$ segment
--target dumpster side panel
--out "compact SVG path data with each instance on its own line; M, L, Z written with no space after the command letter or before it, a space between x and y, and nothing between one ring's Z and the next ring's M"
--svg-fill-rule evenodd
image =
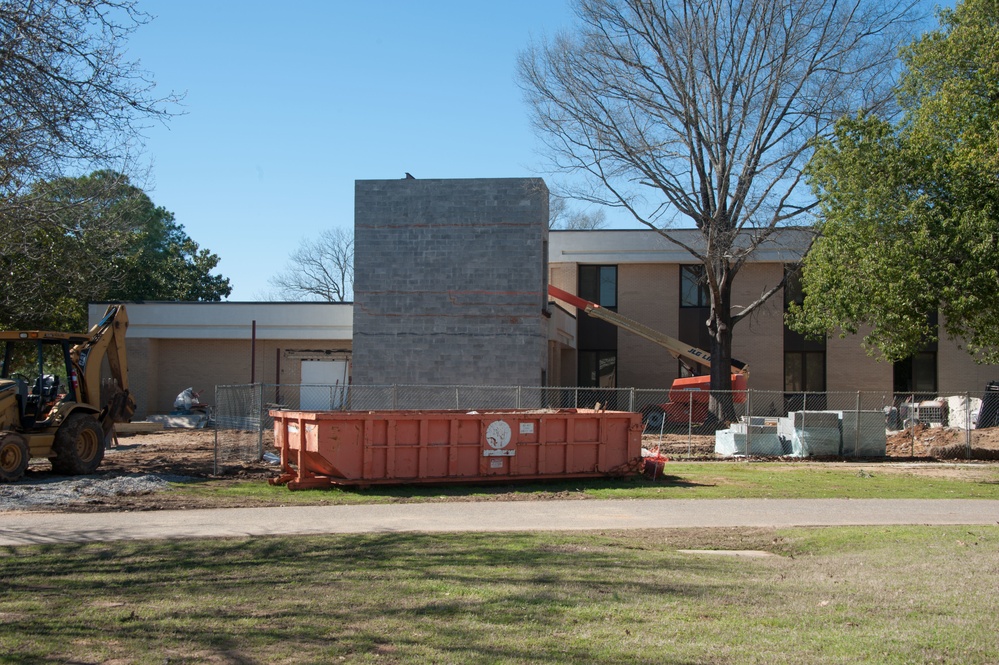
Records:
M565 460L565 442L567 441L569 420L565 418L558 418L552 417L545 420L543 428L544 437L541 443L543 448L539 452L539 473L545 475L557 475L566 473Z
M299 481L341 483L350 484L458 481L467 480L554 478L562 476L595 476L623 471L635 465L640 456L641 418L640 414L567 409L556 411L508 411L488 413L439 411L353 412L274 412L276 445L282 448L282 457L298 467Z

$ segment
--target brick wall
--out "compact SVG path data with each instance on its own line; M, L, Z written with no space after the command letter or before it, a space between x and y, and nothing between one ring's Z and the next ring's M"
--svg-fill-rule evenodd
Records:
M827 390L832 392L847 391L882 391L889 395L893 388L893 364L881 361L868 355L862 347L862 340L867 331L863 329L856 335L850 335L843 337L835 333L826 337L826 370Z
M360 385L421 384L510 385L539 385L547 365L547 321L542 314L547 302L548 191L541 179L428 180L357 181L355 186L354 383Z
M679 271L677 265L659 264L623 264L618 266L618 312L657 331L676 337L678 333L677 314L679 306ZM618 332L618 385L623 387L652 388L668 387L678 375L678 363L665 348L624 330Z
M741 320L734 328L732 356L750 365L750 387L757 390L782 391L784 386L783 327L783 296L779 291L753 314ZM732 291L733 313L737 313L758 299L763 293L777 285L783 277L783 264L749 263L742 268L736 277Z
M129 384L138 406L134 419L140 420L151 414L170 413L176 395L189 386L202 393L200 401L214 405L216 386L251 383L251 344L250 340L216 339L157 339L135 338L126 340L129 363ZM301 363L304 358L320 359L329 354L341 357L350 351L351 341L256 340L255 378L258 383L299 384L301 377Z

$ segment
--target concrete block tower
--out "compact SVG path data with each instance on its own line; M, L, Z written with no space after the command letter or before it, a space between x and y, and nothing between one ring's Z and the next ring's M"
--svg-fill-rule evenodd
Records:
M355 182L355 255L353 348L352 371L354 385L542 385L547 364L547 273L549 194L543 179L484 179L426 180L409 178L397 180L368 180Z

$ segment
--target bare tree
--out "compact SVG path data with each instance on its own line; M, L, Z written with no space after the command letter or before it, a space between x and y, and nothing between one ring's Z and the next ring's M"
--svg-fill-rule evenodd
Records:
M148 19L131 0L3 0L0 4L0 241L10 243L48 220L50 202L32 197L32 183L106 168L124 172L138 152L145 123L169 117L176 95L156 96L151 77L123 55L128 36Z
M571 208L566 197L551 193L549 197L549 205L550 213L549 228L563 230L594 230L606 227L606 212L602 209L598 209L592 212L582 211Z
M576 198L627 209L634 218L684 248L703 265L710 295L711 383L713 389L728 390L733 326L780 288L780 283L760 294L759 300L737 314L730 312L733 279L752 253L783 224L809 225L814 202L802 185L803 171L816 138L828 135L836 119L850 113L886 110L891 103L897 49L922 17L914 16L914 0L575 0L578 29L529 48L519 59L519 75L537 130L544 141L555 171L585 175L587 189L574 192ZM686 243L671 231L684 223L700 230L698 243Z
M323 231L316 239L303 239L298 248L290 255L288 266L281 272L269 280L271 285L279 289L281 296L289 300L313 300L333 302L343 302L352 299L353 273L353 234L341 227Z

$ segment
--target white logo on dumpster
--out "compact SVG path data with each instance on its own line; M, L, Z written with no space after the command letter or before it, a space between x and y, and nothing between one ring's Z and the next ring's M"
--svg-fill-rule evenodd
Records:
M516 452L511 449L506 449L512 438L512 431L510 426L504 421L501 420L490 423L486 430L486 441L490 448L483 450L483 456L513 456Z

